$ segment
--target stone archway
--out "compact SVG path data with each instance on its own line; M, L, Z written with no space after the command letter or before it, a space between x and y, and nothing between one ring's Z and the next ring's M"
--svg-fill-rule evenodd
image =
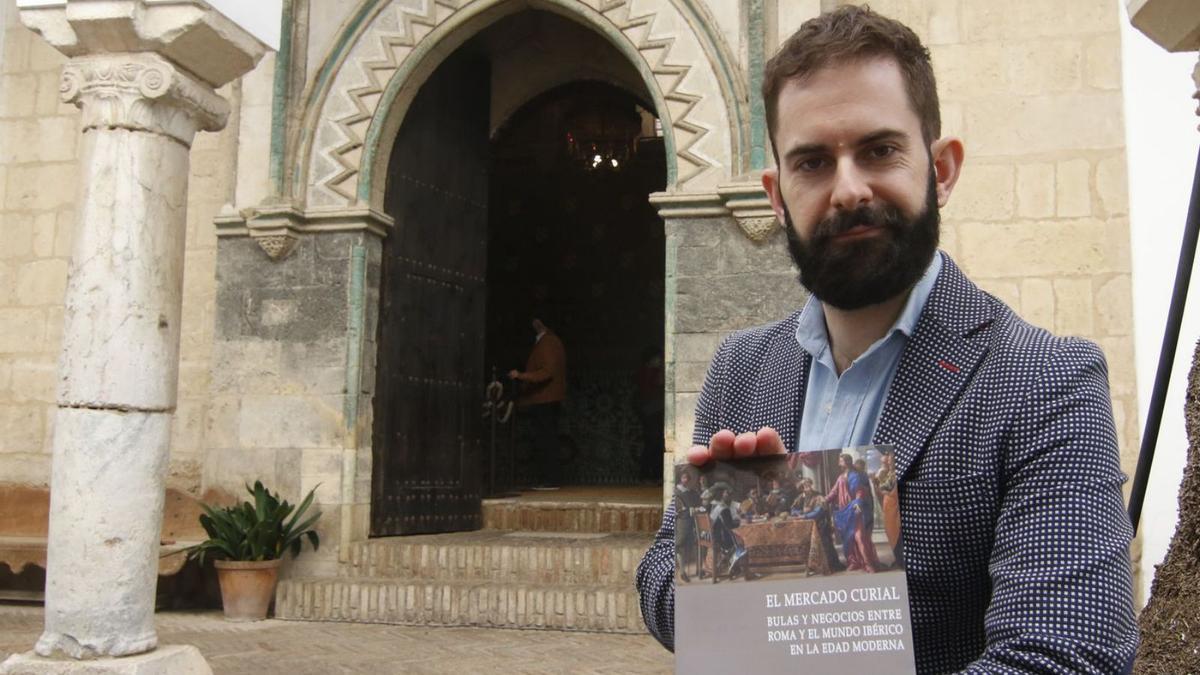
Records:
M366 2L351 20L309 92L293 171L292 196L310 210L343 208L356 205L381 206L383 196L382 175L386 173L390 144L416 91L440 61L478 31L510 13L539 8L583 24L606 37L639 70L662 120L668 157L668 186L674 189L709 190L739 174L744 166L744 115L737 102L745 100L743 82L726 67L712 63L713 39L692 29L695 19L670 0L641 3L636 15L628 0L386 0Z

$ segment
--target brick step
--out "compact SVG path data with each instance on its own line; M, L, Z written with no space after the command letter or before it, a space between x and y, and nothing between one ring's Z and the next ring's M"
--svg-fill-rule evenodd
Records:
M661 503L602 502L570 499L536 501L513 499L484 499L482 510L483 528L497 530L608 533L655 533L660 526L663 510Z
M516 532L482 530L471 532L375 539L353 545L348 562L342 565L339 576L353 578L386 578L428 582L443 581L588 585L609 584L632 587L637 564L654 538L647 534Z
M418 582L395 579L362 578L316 579L299 578L280 581L277 589L275 617L286 620L332 621L437 626L463 626L624 633L640 633L644 631L636 593L631 585L568 586L551 584L500 584L481 582Z

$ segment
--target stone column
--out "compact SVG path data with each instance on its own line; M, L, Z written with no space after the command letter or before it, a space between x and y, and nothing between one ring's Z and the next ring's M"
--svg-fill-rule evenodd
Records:
M250 69L266 50L257 40L198 0L160 4L143 0L69 0L52 6L22 9L23 21L71 58L63 70L60 89L63 100L81 108L82 134L75 242L69 277L54 434L44 632L34 648L40 656L65 655L74 659L141 654L155 649L154 609L159 545L171 419L175 408L190 145L196 132L222 129L230 106L213 90ZM192 672L176 666L170 672Z

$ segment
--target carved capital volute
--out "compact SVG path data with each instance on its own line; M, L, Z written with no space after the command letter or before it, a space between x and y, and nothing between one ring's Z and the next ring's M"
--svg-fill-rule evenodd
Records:
M60 85L61 99L80 108L83 129L120 128L167 135L189 146L197 131L217 131L224 127L229 115L229 104L208 85L179 70L164 58L152 53L123 53L119 54L79 56L72 59L63 67Z

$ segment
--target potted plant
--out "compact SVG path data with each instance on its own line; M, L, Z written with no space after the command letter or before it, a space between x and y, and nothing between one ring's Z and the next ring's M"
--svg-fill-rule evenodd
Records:
M298 507L290 504L265 488L259 480L252 487L246 486L255 501L219 508L201 503L204 512L198 520L210 538L188 549L188 555L203 564L206 557L211 557L217 570L225 617L233 621L255 621L264 619L275 590L279 566L285 552L290 552L294 558L301 550L303 539L307 538L315 551L319 546L319 537L312 527L320 516L319 512L306 517L316 489L311 490Z

